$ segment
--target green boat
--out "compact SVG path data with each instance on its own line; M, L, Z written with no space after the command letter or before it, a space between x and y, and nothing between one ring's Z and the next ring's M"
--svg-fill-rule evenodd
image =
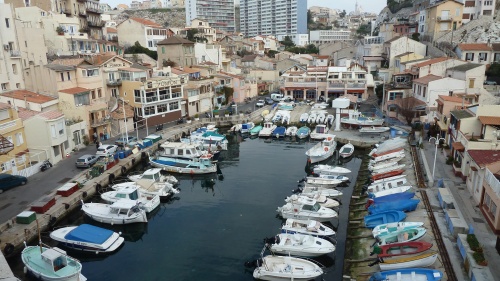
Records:
M258 135L261 130L262 130L263 126L259 125L256 126L250 130L250 135Z
M421 227L415 227L417 228L405 229L388 233L377 236L376 238L379 243L379 245L384 245L388 244L405 242L418 240L419 239L425 235L426 231L426 229Z

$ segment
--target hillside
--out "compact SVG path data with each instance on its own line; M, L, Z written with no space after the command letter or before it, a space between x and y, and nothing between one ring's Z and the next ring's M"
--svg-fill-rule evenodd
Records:
M131 17L137 17L146 19L151 20L165 27L185 27L185 8L176 8L174 9L156 9L134 10L126 10L114 17L114 21L115 20L120 23Z

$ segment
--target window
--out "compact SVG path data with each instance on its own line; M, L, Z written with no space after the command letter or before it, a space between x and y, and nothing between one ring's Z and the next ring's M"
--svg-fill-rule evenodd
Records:
M169 106L170 111L171 111L179 109L179 103L177 102L171 102L170 101Z
M153 106L146 106L148 107L144 107L144 114L147 115L151 115L155 114L155 107Z
M8 83L2 83L1 86L1 90L6 91L4 90L8 90Z
M394 100L398 98L402 98L403 96L403 92L390 92L389 95L389 100Z
M59 156L60 153L59 146L53 146L52 149L53 147L54 156Z
M426 93L427 89L426 87L423 87L423 97L426 97Z
M61 81L64 81L64 73L60 73Z
M460 11L461 9L460 8L456 8L456 13L455 14L456 16L460 16Z
M97 90L98 94L98 98L101 98L102 97L102 93L101 89L99 89Z
M9 18L5 18L6 27L9 28L10 28L10 19Z
M98 76L99 74L99 69L86 69L82 70L82 76L87 77L91 77Z
M95 93L95 92L93 89L91 92L92 99L95 99L96 98Z
M16 142L17 146L19 146L24 143L24 142L23 138L22 133L16 133Z
M14 74L17 74L17 65L16 64L12 64L12 70Z
M165 47L162 47L162 54L165 54Z
M86 92L84 93L78 94L74 96L75 101L75 105L77 106L82 105L88 105L90 104L89 93L90 92Z
M167 112L168 111L168 107L167 104L161 104L157 106L157 110L159 114L160 113Z
M70 72L67 72L67 80L70 81L71 79Z
M19 89L21 88L21 84L20 83L16 83L16 88Z
M54 139L55 138L57 137L56 132L56 126L54 125L52 125L50 126L51 130L51 135Z
M57 130L59 135L63 135L64 133L64 121L62 121L58 123L57 126Z
M479 62L484 61L488 60L487 59L487 53L479 53Z
M148 47L151 48L153 47L153 41L148 41Z
M114 88L112 89L111 90L111 96L116 98L117 96L118 98L118 89Z
M474 78L470 78L469 81L469 88L474 88L475 80Z
M465 60L468 61L473 61L474 59L474 53L466 53Z

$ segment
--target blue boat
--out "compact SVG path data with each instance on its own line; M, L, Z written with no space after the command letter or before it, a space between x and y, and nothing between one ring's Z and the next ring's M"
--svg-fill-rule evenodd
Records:
M309 136L310 132L310 128L306 126L302 126L304 127L299 128L296 133L296 136L300 139L307 138Z
M60 228L55 230L50 233L51 238L67 248L73 250L104 253L109 253L118 249L124 243L124 238L120 236L120 234L107 229L102 228L87 224L83 224L79 226L72 226Z
M272 131L272 136L277 137L275 138L280 138L285 136L286 134L286 128L282 126L278 126L278 128L277 126L273 132Z
M406 214L401 211L392 210L384 212L383 212L371 215L368 215L364 217L365 226L368 228L373 228L377 226L377 225L395 222L399 222L404 220L406 218Z
M387 202L377 203L368 207L368 212L371 214L375 214L383 212L390 210L402 211L407 212L414 211L419 203L421 201L418 199L409 199L405 200L391 201Z
M395 201L412 199L414 197L415 193L413 192L401 192L403 193L392 194L380 197L370 198L376 203L390 202Z
M411 280L434 281L442 280L443 274L441 271L433 269L423 268L408 268L404 269L400 269L384 271L375 273L370 277L369 281L376 281L397 280Z

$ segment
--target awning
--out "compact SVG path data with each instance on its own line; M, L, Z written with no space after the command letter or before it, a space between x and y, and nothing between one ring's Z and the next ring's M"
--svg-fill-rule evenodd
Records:
M465 148L461 142L454 142L453 144L452 142L452 147L456 150L462 152L464 152Z
M446 131L448 129L446 124L440 120L436 120L438 121L436 122L438 126L439 126L441 131Z
M366 91L362 89L358 90L347 90L347 93L358 93L362 94Z

